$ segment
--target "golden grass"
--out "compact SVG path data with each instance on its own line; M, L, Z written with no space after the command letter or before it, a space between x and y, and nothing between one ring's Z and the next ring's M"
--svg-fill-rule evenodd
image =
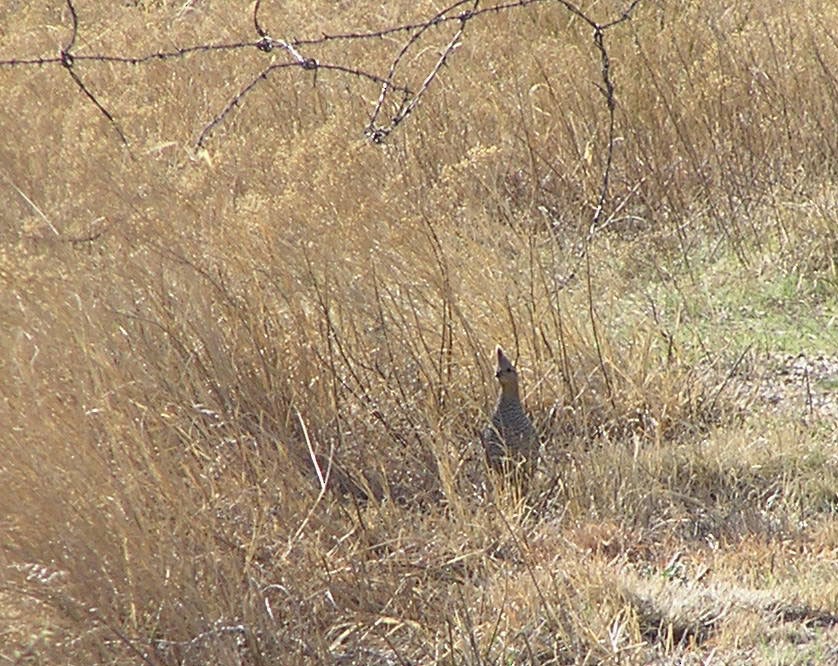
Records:
M590 271L581 259L604 164L606 106L598 90L599 63L586 26L553 3L490 15L468 23L464 41L417 110L381 148L361 136L376 88L331 72L278 71L217 129L202 153L191 147L204 124L273 56L239 51L131 67L77 62L76 69L130 138L127 149L60 67L0 69L6 100L1 119L0 190L5 196L0 233L0 527L0 658L11 663L269 664L824 663L836 660L838 431L831 412L806 408L808 390L830 399L835 378L790 385L780 406L766 404L748 382L771 350L835 355L837 303L836 117L834 2L758 3L750 7L669 1L642 5L632 21L606 33L618 100L610 219L589 245ZM248 4L81 3L77 53L140 53L194 43L252 38ZM519 359L527 405L545 440L544 462L527 498L507 494L487 479L477 438L495 394L489 357L498 342ZM427 15L432 4L331 5L325 21L316 2L264 8L266 25L290 36L376 27ZM35 4L0 10L0 58L52 52L67 36L67 11ZM331 45L316 56L384 72L400 40ZM448 38L433 34L404 65L415 87ZM600 19L615 11L610 3L581 4Z

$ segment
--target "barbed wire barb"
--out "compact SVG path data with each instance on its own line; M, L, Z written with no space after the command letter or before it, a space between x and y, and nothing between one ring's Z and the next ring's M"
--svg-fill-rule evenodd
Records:
M431 84L449 57L460 44L460 40L464 32L467 21L473 16L473 12L477 7L480 0L470 0L473 8L471 12L464 13L460 17L460 25L456 33L442 53L431 71L426 77L417 93L401 105L399 110L394 116L387 127L375 127L374 123L386 93L386 87L382 87L382 94L379 98L379 103L367 129L366 133L374 143L382 143L391 132L412 113L418 105L421 98L429 88ZM452 9L466 3L457 2Z
M409 50L420 38L429 29L440 24L447 14L472 0L458 0L453 4L440 11L423 24L417 27L414 33L402 47L391 64L386 77L387 81L392 79L402 60ZM394 126L392 122L389 130L385 128L376 128L375 124L379 116L389 90L389 86L385 83L381 88L379 96L367 128L366 133L375 143L380 143ZM402 104L404 106L406 99Z
M119 136L122 143L127 145L128 141L122 130L112 115L96 97L84 83L79 76L73 69L76 59L71 52L76 40L78 32L78 16L71 0L65 0L70 12L72 23L72 31L69 42L60 50L60 62L76 85L107 119L113 127Z

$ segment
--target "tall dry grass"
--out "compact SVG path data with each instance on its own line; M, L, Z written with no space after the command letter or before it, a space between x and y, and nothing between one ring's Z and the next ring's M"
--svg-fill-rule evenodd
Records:
M835 423L744 416L728 390L741 349L724 347L691 318L691 287L722 257L744 275L771 261L803 280L836 286L836 170L835 7L830 2L761 3L746 7L672 1L642 5L632 21L606 33L618 100L609 212L582 259L605 159L606 106L598 89L599 63L587 26L556 4L498 13L468 24L465 40L418 110L382 148L360 136L376 89L332 73L277 72L214 133L205 153L190 148L201 127L265 62L248 54L218 54L134 67L79 65L79 73L127 132L128 149L59 67L0 69L8 103L0 113L3 206L0 401L3 655L10 663L640 663L700 655L702 649L776 664L758 646L775 643L785 617L830 631L835 613ZM251 35L249 6L149 3L115 7L80 3L79 51L132 53ZM520 361L528 407L545 439L544 465L528 498L508 496L485 476L477 437L495 394L488 356L502 342ZM428 3L334 8L288 3L265 9L265 20L294 35L364 28L425 15ZM50 50L66 31L66 10L29 5L3 9L3 56ZM340 44L322 54L370 68L386 67L393 41ZM405 75L420 78L437 52L431 47L405 63ZM583 3L598 18L614 14L612 3ZM653 295L652 282L670 286L667 299Z

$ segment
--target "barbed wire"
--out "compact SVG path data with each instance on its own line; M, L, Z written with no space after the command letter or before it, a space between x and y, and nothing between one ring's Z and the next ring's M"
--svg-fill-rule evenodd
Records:
M200 44L131 56L119 54L75 54L74 49L79 31L79 18L72 0L65 0L70 15L71 29L69 39L56 56L0 60L0 67L61 65L75 84L112 126L124 145L128 144L127 137L112 114L83 81L76 68L79 63L107 63L139 66L155 61L164 61L217 52L254 49L267 54L279 49L288 56L288 60L271 63L245 84L201 130L195 143L197 149L203 148L214 131L252 92L274 72L295 68L313 72L332 71L366 80L379 86L379 93L364 133L374 144L382 143L414 111L456 49L461 45L467 23L483 16L553 2L584 22L593 30L593 44L599 54L601 83L597 86L604 96L607 112L607 135L604 145L604 160L596 202L585 238L563 283L568 284L576 278L581 265L585 263L588 287L591 291L589 248L598 230L608 225L610 217L606 215L615 139L615 87L611 74L611 63L606 43L606 31L631 19L641 0L631 0L619 15L603 23L598 23L569 0L513 0L480 7L480 0L457 0L423 20L372 30L330 34L326 33L314 38L283 40L272 37L260 16L262 0L255 0L251 20L258 39L235 42ZM384 75L340 63L323 61L309 55L308 49L335 42L377 40L402 33L407 36ZM455 22L457 29L415 92L409 86L396 82L400 66L411 49L431 30ZM386 102L394 93L401 96L395 103L396 111L385 123L380 121ZM598 344L595 317L592 309L591 316L595 339ZM592 294L588 296L593 309Z
M606 214L615 140L616 89L612 77L611 62L606 43L606 32L631 19L642 0L630 0L619 15L603 23L597 22L569 0L511 0L481 7L480 0L457 0L425 19L374 30L337 33L299 39L285 40L272 37L261 16L262 0L255 0L251 21L257 38L252 40L198 44L137 55L111 54L74 54L79 30L79 18L72 0L65 0L70 15L71 29L69 39L56 56L0 59L0 67L37 66L62 66L75 84L112 126L124 145L128 145L128 139L113 115L93 93L77 71L79 63L106 63L139 66L152 62L173 60L217 52L252 50L270 54L278 49L287 55L287 60L271 63L249 81L203 126L195 142L196 149L203 148L211 135L244 100L275 72L295 68L315 73L315 82L318 71L331 71L365 80L379 86L379 93L364 133L372 143L383 143L392 132L413 113L457 48L462 44L467 24L488 15L521 9L534 5L557 4L588 25L593 32L592 40L600 61L600 82L597 86L603 95L607 112L607 130L603 148L603 166L596 200L587 233L563 282L565 286L575 280L583 263L586 268L587 285L590 293L591 272L589 249L597 232L608 225L612 214ZM321 60L311 55L310 50L327 44L351 41L377 40L399 34L407 36L385 73L374 73L349 64ZM430 30L450 24L456 25L456 30L416 90L398 80L400 68L407 54ZM381 120L384 107L394 94L400 96L393 102L396 110L385 122ZM598 350L599 344L592 296L589 292L590 315ZM601 361L601 368L610 387L605 366ZM69 240L84 242L97 236Z
M81 64L105 63L119 65L141 66L153 62L168 61L221 52L257 51L264 54L283 53L286 59L271 62L241 88L201 129L195 142L195 149L203 148L215 130L264 82L277 72L295 68L314 74L316 84L318 72L327 71L363 80L378 86L378 95L363 133L374 144L383 143L417 108L457 49L462 45L468 24L491 14L520 10L535 5L557 4L591 28L593 46L599 57L600 80L597 86L603 96L607 115L602 170L588 230L562 283L566 285L573 281L584 263L589 313L600 369L605 381L609 398L613 402L612 382L602 354L598 322L593 294L590 249L598 231L607 226L615 213L625 202L619 203L611 213L607 213L615 140L616 90L606 38L609 31L631 19L642 0L626 0L625 8L616 16L602 23L596 21L569 0L508 0L481 7L481 0L457 0L424 19L373 30L337 33L290 40L273 37L262 14L262 0L255 0L251 19L256 37L250 40L197 44L136 55L112 54L75 54L80 22L73 0L64 0L69 11L71 27L69 38L56 56L0 59L0 67L62 67L78 88L113 128L123 145L128 146L128 139L114 116L92 91L79 72ZM396 35L404 35L404 40L384 73L372 71L354 65L317 57L319 48L335 43L379 40ZM406 57L429 32L446 27L451 27L451 36L415 90L404 81L403 67ZM96 232L84 237L64 240L70 242L92 242L102 233ZM395 110L388 118L382 118L389 102Z
M270 53L281 49L289 59L269 64L240 89L215 116L203 126L195 142L195 148L204 148L210 136L245 99L275 72L293 68L314 72L331 71L365 80L378 86L379 93L364 133L373 143L381 143L415 110L455 51L461 45L467 23L485 16L551 2L558 4L588 24L594 31L594 42L601 55L604 91L611 118L610 140L613 135L614 87L610 77L610 64L604 38L607 30L630 19L641 0L633 0L619 16L604 23L597 23L569 0L515 0L479 7L480 0L458 0L425 19L374 30L337 33L286 41L272 37L261 15L262 0L255 1L251 20L258 38L244 41L200 44L136 55L110 54L78 54L74 52L80 27L79 16L72 0L65 0L71 20L69 39L56 56L0 59L0 67L35 66L62 66L79 89L114 129L123 144L128 144L128 139L114 116L85 83L78 70L81 63L100 63L142 65L155 61L165 61L214 52L253 50ZM310 50L333 42L375 40L403 33L408 36L384 74L365 70L350 64L321 60L309 54ZM416 90L397 80L405 57L430 30L449 24L457 25L453 35ZM603 183L592 226L599 226L607 195L608 178ZM396 110L386 121L381 120L387 101L393 101ZM607 165L610 172L611 149L613 142L609 140Z

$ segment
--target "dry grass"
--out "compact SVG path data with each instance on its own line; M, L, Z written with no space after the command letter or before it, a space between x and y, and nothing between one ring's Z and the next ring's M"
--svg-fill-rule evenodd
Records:
M189 148L203 125L263 64L264 54L219 54L137 67L85 64L77 70L125 129L129 150L59 68L0 68L6 102L0 113L0 220L0 527L0 664L262 664L837 663L838 459L834 373L788 379L779 404L767 404L761 387L774 381L770 352L834 356L838 343L838 188L836 7L830 2L694 3L669 1L642 5L632 21L607 34L618 98L611 219L589 247L590 271L580 259L603 169L606 113L589 29L558 5L546 4L472 21L464 42L416 113L380 148L360 137L376 89L333 73L278 72L215 132L204 154ZM80 3L79 52L148 52L175 44L250 38L248 3ZM498 342L520 359L527 404L544 437L544 464L526 499L505 492L487 479L476 437L495 395L489 357ZM331 3L327 20L318 19L317 3L283 3L263 15L290 36L371 27L425 15L428 3ZM0 12L2 58L51 51L66 33L66 9L14 2ZM398 42L342 43L324 56L380 68ZM405 65L417 78L437 55L432 47ZM587 3L587 10L606 17L614 3Z

